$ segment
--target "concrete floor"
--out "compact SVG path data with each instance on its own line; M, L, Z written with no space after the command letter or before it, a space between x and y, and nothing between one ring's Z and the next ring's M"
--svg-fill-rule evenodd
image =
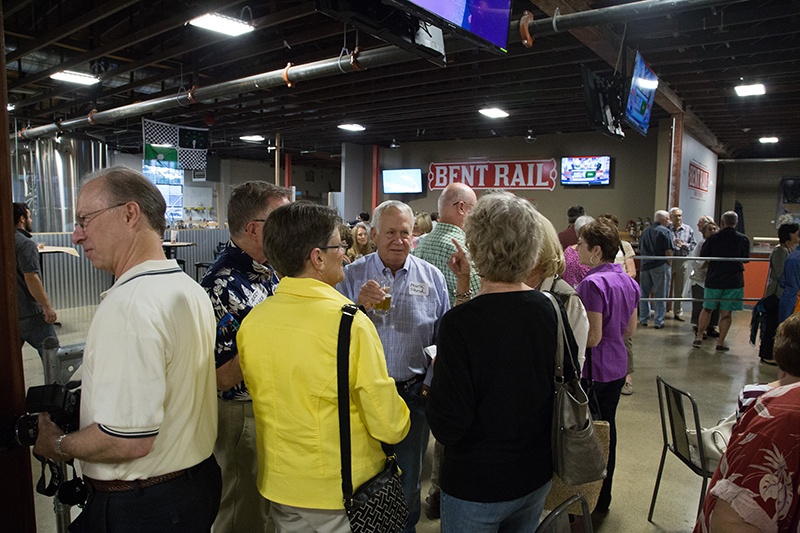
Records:
M758 364L757 348L749 344L750 312L734 313L733 326L727 340L732 350L725 355L714 351L715 339L708 339L702 349L693 349L691 325L667 318L665 329L639 328L634 338L635 366L634 380L635 394L621 398L617 416L618 438L617 463L610 513L596 531L608 533L688 532L693 528L702 481L672 455L668 454L653 523L646 521L662 447L662 441L655 378L661 374L668 382L693 394L698 402L703 426L711 426L734 410L738 392L745 383L768 382L776 379L776 368ZM59 310L59 318L63 326L57 330L62 346L84 341L95 307ZM56 532L52 500L36 494L38 532ZM26 345L23 352L27 386L41 384L43 380L42 365L36 352ZM439 532L439 521L427 521L424 514L416 530L420 533ZM431 445L423 474L423 498L427 493L429 484ZM34 483L39 479L38 462L33 460ZM73 517L79 511L73 508Z

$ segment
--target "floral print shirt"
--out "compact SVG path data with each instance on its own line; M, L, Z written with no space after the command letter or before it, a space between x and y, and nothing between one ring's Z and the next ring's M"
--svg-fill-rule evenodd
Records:
M242 321L255 306L274 294L274 290L279 281L273 269L266 265L259 264L230 240L214 264L207 271L200 283L208 294L214 307L217 324L215 354L216 367L219 368L237 355L236 336ZM226 391L219 391L219 396L225 400L247 401L251 399L244 382Z
M705 533L709 531L710 517L718 500L724 500L736 511L745 522L757 527L764 533L795 533L800 531L800 499L798 495L798 480L800 476L800 382L766 391L744 414L734 428L730 443L712 479L702 512L693 533Z

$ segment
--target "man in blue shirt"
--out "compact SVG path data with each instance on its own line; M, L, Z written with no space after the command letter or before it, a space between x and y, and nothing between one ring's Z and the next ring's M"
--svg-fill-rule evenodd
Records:
M376 328L384 349L389 374L395 381L399 392L411 411L411 428L405 439L395 447L402 474L401 479L410 514L405 532L414 532L421 511L420 494L420 478L422 463L430 432L425 416L427 390L431 382L433 368L424 348L435 344L441 318L450 308L445 278L437 268L423 260L410 255L410 250L414 217L411 208L401 202L390 200L379 205L374 212L371 234L378 251L356 260L345 269L345 279L335 287L344 295L365 308ZM385 314L372 308L383 301L386 295L379 281L385 276L389 277L391 300L389 310Z
M641 256L660 256L671 257L674 249L672 235L667 227L669 223L669 212L660 209L654 216L654 222L644 230L640 238L639 247ZM666 298L669 287L671 260L642 260L640 271L641 298L649 298L652 290L655 298ZM659 329L663 328L666 311L666 301L654 302L654 328ZM650 303L646 301L640 301L639 308L639 322L646 327L650 318Z
M227 208L231 239L200 282L212 301L217 322L215 354L218 395L218 437L213 450L222 471L223 486L219 512L214 523L214 531L218 533L233 533L241 531L273 531L272 523L269 519L269 502L260 495L257 486L256 426L251 397L244 383L236 342L236 335L242 321L255 306L273 294L278 278L266 261L262 247L264 222L271 211L289 202L290 190L262 181L251 181L238 186L232 191Z

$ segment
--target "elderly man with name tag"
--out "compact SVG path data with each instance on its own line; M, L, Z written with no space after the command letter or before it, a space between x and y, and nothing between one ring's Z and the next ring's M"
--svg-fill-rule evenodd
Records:
M378 205L373 214L372 238L378 250L354 262L345 269L345 278L336 288L344 295L365 308L376 328L385 352L389 376L395 380L398 391L411 411L411 428L405 439L395 446L405 495L410 513L406 532L414 532L421 511L420 492L420 479L422 463L430 432L425 416L427 393L432 377L432 362L425 349L435 344L441 319L450 307L445 278L437 268L423 260L410 255L414 216L410 206L400 202L391 200Z

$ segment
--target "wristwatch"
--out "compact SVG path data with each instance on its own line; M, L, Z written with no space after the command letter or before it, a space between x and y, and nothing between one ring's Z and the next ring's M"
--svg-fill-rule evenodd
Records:
M65 438L66 434L63 434L56 438L55 443L55 450L59 457L65 459L69 457L69 455L64 453L61 448L63 439Z

